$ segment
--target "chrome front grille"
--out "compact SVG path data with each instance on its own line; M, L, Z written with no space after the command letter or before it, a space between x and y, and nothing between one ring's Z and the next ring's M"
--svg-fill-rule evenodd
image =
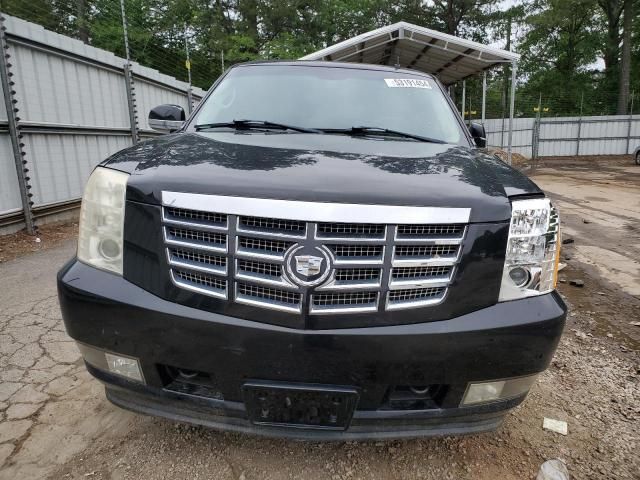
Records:
M372 222L364 218L362 223L309 218L304 208L298 212L302 220L291 218L284 202L275 210L267 212L259 209L261 202L276 202L268 200L253 199L241 213L234 203L211 204L216 211L198 210L196 200L187 208L166 204L163 208L163 229L171 280L177 287L235 303L299 314L322 315L360 313L423 307L439 304L444 300L459 261L468 218L457 214L455 223L436 222L422 224L415 221L423 216L415 215L408 223ZM316 284L312 273L300 271L299 260L307 267L318 268ZM317 257L314 264L304 264L308 257ZM400 211L387 219L392 221L403 215ZM366 206L368 213L373 209L386 207ZM262 215L254 215L256 207ZM279 212L286 218L276 218Z

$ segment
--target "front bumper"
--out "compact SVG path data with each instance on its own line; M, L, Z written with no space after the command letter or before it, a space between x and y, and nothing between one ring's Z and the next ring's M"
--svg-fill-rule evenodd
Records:
M87 363L89 371L106 385L108 398L114 403L128 409L218 428L274 436L325 440L340 439L392 438L479 432L498 428L506 412L524 400L524 395L483 405L459 407L468 383L530 375L543 371L551 360L564 326L566 307L557 293L495 305L449 320L407 325L327 330L298 330L240 319L167 302L119 277L72 260L58 274L58 293L68 334L77 341L93 347L139 359L146 384L132 382ZM249 421L244 407L242 386L249 380L343 386L358 389L359 400L349 427L343 431L258 426ZM425 408L403 407L389 403L390 394L397 386L426 386L437 386L438 396ZM215 394L176 391L168 386L172 380L167 372L178 369L207 373Z

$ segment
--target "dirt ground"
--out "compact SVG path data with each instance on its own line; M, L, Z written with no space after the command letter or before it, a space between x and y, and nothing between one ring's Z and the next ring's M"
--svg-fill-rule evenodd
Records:
M523 405L511 412L498 432L465 437L386 442L323 444L272 440L208 430L126 412L107 402L100 384L86 373L76 348L64 332L55 292L55 272L76 249L72 239L0 264L0 479L243 479L482 479L534 479L541 462L555 457L565 461L573 479L640 479L640 326L631 324L640 320L640 169L627 161L603 159L582 160L564 159L541 162L529 174L550 194L560 209L566 236L574 241L564 245L560 291L571 307L566 329L552 365L540 378ZM568 436L542 429L544 416L568 422ZM570 280L584 280L584 287L571 286Z
M0 264L27 254L43 250L46 250L61 244L70 238L75 237L78 232L78 222L71 222L69 223L57 223L49 224L39 227L36 235L29 235L23 230L10 235L0 236Z

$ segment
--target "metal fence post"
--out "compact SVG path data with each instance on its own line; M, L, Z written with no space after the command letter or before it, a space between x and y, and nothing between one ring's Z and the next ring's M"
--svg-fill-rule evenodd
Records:
M188 113L191 114L193 107L192 85L191 66L190 56L186 34L187 27L185 21L184 28L184 38L185 44L186 60L185 64L187 69L188 75L188 86L187 93L188 109Z
M537 160L539 152L539 147L540 125L540 117L538 114L534 119L532 131L532 160Z
M14 89L15 83L12 79L13 74L10 70L12 65L9 61L11 57L6 37L5 17L0 12L0 80L2 85L4 104L6 108L9 134L11 141L22 204L25 223L28 234L35 235L37 228L34 222L32 207L34 203L31 199L34 195L29 191L31 187L28 167L23 144L21 140L23 136L20 131L20 119L17 115L19 111Z
M625 153L630 155L630 146L633 118L634 96L635 92L632 92L631 94L630 115L629 113L628 126L626 144L626 149Z
M120 0L124 44L125 48L126 62L124 66L124 71L128 110L130 119L131 133L132 139L134 146L139 140L138 121L135 94L135 87L133 74L131 68L130 55L126 14L124 0Z
M131 69L131 65L127 62L124 66L124 71L126 90L128 109L130 119L131 133L133 144L138 143L140 139L139 136L138 119L135 95L135 91L134 78Z
M579 156L580 152L581 129L582 125L582 116L580 116L578 120L578 126L576 144L576 156Z
M583 108L584 97L584 93L583 91L581 95L580 110L580 115L578 119L578 128L577 132L576 149L576 156L579 156L580 149L581 131L582 124Z

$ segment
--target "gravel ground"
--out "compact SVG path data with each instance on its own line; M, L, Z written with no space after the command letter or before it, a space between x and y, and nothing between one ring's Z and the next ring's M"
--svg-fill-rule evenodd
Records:
M630 324L640 320L640 295L633 290L640 281L636 258L640 258L640 194L636 188L640 170L615 162L601 162L596 171L571 164L550 162L533 172L535 179L557 199L568 234L576 241L562 251L567 265L561 274L560 291L571 306L567 327L551 367L541 376L525 403L512 412L498 432L465 437L388 442L322 444L273 440L217 432L126 412L106 402L101 385L86 373L75 346L65 334L55 294L55 272L74 251L73 240L0 264L0 479L167 479L316 479L533 479L541 463L550 458L564 459L573 478L598 479L605 478L640 479L640 327ZM568 422L567 436L541 429L544 416ZM585 281L582 289L569 284L574 278Z

